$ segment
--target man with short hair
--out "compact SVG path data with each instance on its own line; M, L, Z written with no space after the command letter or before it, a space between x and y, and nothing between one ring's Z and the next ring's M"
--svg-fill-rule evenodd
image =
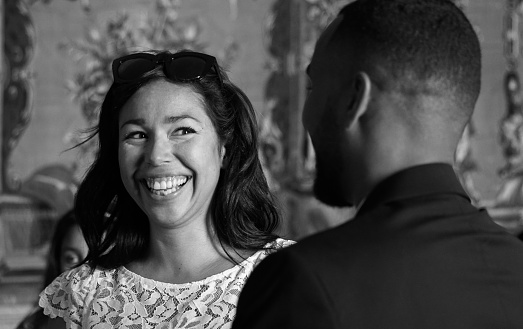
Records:
M523 328L523 244L494 223L486 211L474 208L455 175L452 166L456 145L472 114L480 89L481 53L478 39L469 21L450 0L358 0L347 5L321 35L307 71L311 85L303 116L304 125L311 137L317 156L317 176L314 189L317 199L334 206L354 206L358 208L356 216L345 224L304 239L295 245L271 255L259 265L247 282L240 296L234 328L475 328Z

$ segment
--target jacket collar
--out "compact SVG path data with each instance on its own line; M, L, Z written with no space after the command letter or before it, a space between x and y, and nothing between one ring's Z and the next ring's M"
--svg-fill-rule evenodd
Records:
M374 187L365 200L359 210L357 215L360 215L377 207L378 205L400 200L443 193L448 194L456 194L470 200L460 183L451 165L444 163L432 163L411 167L400 171L390 176L379 183Z

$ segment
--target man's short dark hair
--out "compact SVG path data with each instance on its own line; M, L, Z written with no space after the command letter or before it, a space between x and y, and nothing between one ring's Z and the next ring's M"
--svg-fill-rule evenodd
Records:
M371 67L380 64L387 76L381 82L384 88L391 88L406 93L424 91L419 88L428 88L426 92L441 92L472 112L480 90L481 80L481 54L479 41L473 27L462 11L451 0L358 0L344 7L340 13L344 18L335 35L337 39L346 38L349 34L354 46L361 50L361 58ZM372 78L380 80L380 76Z

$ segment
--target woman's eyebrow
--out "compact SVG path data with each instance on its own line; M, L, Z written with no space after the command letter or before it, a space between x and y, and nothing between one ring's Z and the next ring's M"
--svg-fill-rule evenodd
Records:
M194 117L186 114L181 114L183 115L171 116L167 116L164 120L165 123L175 123L184 119L191 119L196 121L200 123L201 121Z
M169 124L175 123L184 119L191 119L201 123L201 121L194 117L186 114L181 114L183 115L173 116L169 116L165 117L164 122L164 123ZM141 125L145 124L145 120L141 118L135 118L127 120L121 124L120 128L121 128L128 124Z
M141 125L145 123L145 120L140 118L133 118L135 119L131 119L127 120L121 124L120 128L121 128L126 125L129 124Z

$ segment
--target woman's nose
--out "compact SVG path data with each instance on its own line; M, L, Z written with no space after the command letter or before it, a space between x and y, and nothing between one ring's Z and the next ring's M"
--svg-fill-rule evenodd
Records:
M173 156L172 152L171 145L168 140L160 138L152 138L149 142L147 156L146 161L152 165L157 166L171 161Z

